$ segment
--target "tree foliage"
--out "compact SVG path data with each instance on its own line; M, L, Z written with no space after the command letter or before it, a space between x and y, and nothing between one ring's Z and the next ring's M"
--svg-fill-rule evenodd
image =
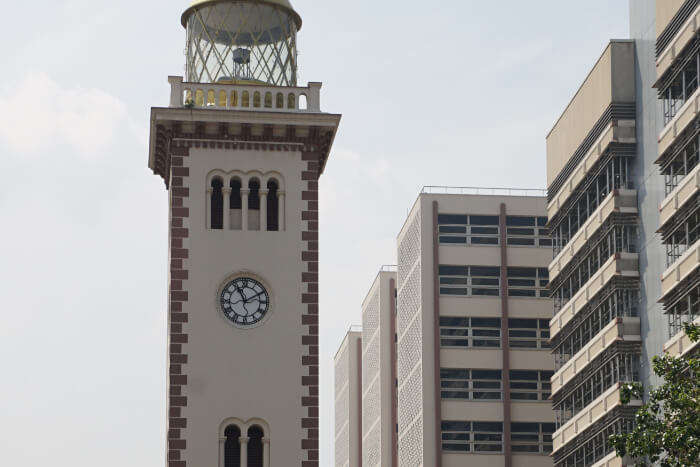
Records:
M626 455L636 459L636 466L645 466L649 463L658 464L663 467L700 466L700 358L696 355L687 355L680 357L663 356L653 357L653 369L655 374L663 379L663 385L650 390L648 402L639 408L635 415L635 427L632 432L610 436L609 442L615 449L618 456L622 457ZM643 386L637 383L623 385L621 392L622 404L628 404L632 398L643 399ZM697 342L700 337L700 327L687 323L684 330L693 342Z

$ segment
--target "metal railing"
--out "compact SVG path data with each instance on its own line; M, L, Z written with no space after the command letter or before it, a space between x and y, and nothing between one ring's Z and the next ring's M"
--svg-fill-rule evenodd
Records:
M443 186L423 186L421 190L421 194L448 194L471 195L488 195L511 196L547 197L547 189L536 189L497 187L465 187Z

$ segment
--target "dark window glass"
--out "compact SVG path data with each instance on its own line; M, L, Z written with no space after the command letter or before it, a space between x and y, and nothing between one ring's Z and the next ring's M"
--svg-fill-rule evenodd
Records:
M470 218L470 223L473 225L499 225L499 220L498 216L489 216L472 215Z
M471 276L483 276L500 277L500 267L475 266L471 266Z
M500 318L471 318L472 327L500 327L501 323Z
M471 243L474 244L493 245L497 245L498 243L498 238L496 237L472 237L471 239Z
M469 327L469 318L451 317L446 317L440 316L440 326L460 326Z
M440 265L439 268L439 275L449 275L468 276L468 267L464 266Z
M466 229L467 231L466 225L465 227L457 226L440 226L439 228L439 232L442 233L462 233L466 234Z
M440 214L438 214L438 224L461 224L465 225L468 223L467 219L469 219L467 215Z
M535 218L533 217L511 216L507 216L506 221L506 226L535 226Z

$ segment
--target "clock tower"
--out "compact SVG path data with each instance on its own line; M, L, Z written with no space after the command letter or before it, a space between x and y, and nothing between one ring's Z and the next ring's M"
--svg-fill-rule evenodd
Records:
M319 289L318 180L326 164L341 116L320 111L320 83L297 84L297 34L303 22L288 0L195 0L181 17L186 33L186 76L170 76L170 106L151 108L149 166L164 181L169 201L169 249L167 374L167 467L206 467L318 466L319 411L318 402L318 295Z

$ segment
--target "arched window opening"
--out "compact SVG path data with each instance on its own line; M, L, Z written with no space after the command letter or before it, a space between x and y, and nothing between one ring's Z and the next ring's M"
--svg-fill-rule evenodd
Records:
M262 428L256 425L254 425L248 429L247 433L249 438L247 458L248 460L248 467L263 467L263 446L262 439L264 435Z
M241 455L240 444L240 438L241 432L238 426L234 425L230 425L225 429L224 436L225 434L224 457L224 467L240 467L240 459Z
M288 96L288 109L295 109L296 107L296 102L295 95L292 93L291 92Z
M211 190L210 209L210 229L223 229L223 192L222 194L223 181L217 177L212 180L211 184L212 192Z
M231 91L230 96L230 107L237 107L238 103L238 95L236 91Z
M301 94L299 97L299 109L302 110L306 110L307 108L307 98L305 94Z
M221 90L219 93L219 99L218 106L221 107L226 107L227 101L227 95L225 91Z
M256 108L261 106L261 95L259 91L255 91L254 93L253 102L254 107L256 107Z
M276 96L276 108L283 108L284 106L284 97L282 93L277 93Z
M241 189L242 185L240 179L236 178L233 178L230 183L231 192L229 198L231 214L231 230L242 230L242 208Z
M195 92L195 105L201 108L204 104L204 93L201 89L197 89Z
M279 186L276 180L273 179L268 181L267 186L268 190L267 201L267 231L279 231L279 203L278 196Z
M265 108L272 108L272 93L270 92L266 92L265 97L264 104Z
M207 106L215 106L215 94L214 90L209 90L207 93Z
M184 101L185 105L191 106L194 105L192 90L188 89L184 92Z
M256 179L250 179L248 188L250 189L248 201L248 226L249 230L259 230L260 226L260 192L259 194L260 186L260 182Z
M247 91L243 91L242 94L242 107L249 107L249 92Z

